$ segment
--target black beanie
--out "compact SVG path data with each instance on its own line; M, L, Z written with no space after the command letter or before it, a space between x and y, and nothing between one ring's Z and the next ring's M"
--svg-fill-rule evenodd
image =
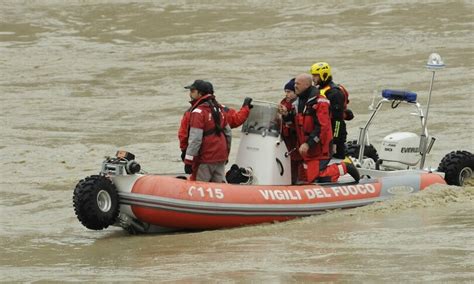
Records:
M294 92L295 90L295 78L291 79L288 83L285 84L284 89L285 90L290 90Z

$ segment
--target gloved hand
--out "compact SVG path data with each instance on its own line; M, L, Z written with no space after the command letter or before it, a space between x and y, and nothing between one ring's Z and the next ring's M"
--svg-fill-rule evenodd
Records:
M185 173L188 174L192 174L192 165L188 164L185 164L184 169Z
M181 160L184 161L186 153L186 150L182 150L181 156Z
M249 109L253 108L253 105L251 103L253 99L249 97L246 97L244 100L242 107L247 106L249 107Z

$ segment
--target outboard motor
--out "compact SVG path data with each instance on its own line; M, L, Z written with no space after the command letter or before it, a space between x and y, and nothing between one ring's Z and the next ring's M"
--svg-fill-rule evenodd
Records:
M108 175L112 174L117 176L121 175L134 174L140 172L141 168L140 164L135 161L135 155L126 151L118 150L115 157L106 157L106 158L102 165L101 174Z
M417 165L421 158L421 155L419 149L420 138L417 134L409 132L398 132L387 135L382 142L381 152L379 152L379 159L377 162L377 168L394 169L407 169Z
M281 120L276 103L259 102L254 102L254 106L251 110L249 117L242 127L242 135L236 159L237 169L251 169L250 174L251 184L267 185L291 185L291 162L286 145L281 138Z

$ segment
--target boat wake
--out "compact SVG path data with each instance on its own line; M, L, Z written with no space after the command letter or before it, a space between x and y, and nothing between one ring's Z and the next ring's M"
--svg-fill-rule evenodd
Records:
M469 185L463 187L435 184L424 190L414 194L410 194L400 195L382 202L377 202L367 206L346 210L336 210L330 211L326 214L318 216L312 216L299 220L291 221L294 222L311 222L323 219L330 219L345 216L355 216L361 218L370 215L387 215L395 213L400 213L411 209L428 208L448 206L455 203L458 204L466 203L470 206L474 206L474 187L471 180Z

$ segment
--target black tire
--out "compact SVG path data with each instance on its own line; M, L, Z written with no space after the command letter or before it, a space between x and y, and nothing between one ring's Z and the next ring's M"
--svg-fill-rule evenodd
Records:
M360 145L358 143L357 145L357 140L354 140L346 142L346 155L356 158L360 157L359 156ZM368 145L365 145L364 150L364 157L367 158L372 158L376 163L379 158L377 151L374 146L372 144Z
M445 173L445 180L447 184L452 185L463 186L466 181L472 177L474 166L474 155L467 151L461 151L453 151L444 156L440 163L438 167L438 171Z
M119 213L118 194L116 188L112 183L111 180L103 176L93 175L82 180L76 185L73 196L73 204L75 213L80 222L89 229L96 230L102 230L115 223Z

